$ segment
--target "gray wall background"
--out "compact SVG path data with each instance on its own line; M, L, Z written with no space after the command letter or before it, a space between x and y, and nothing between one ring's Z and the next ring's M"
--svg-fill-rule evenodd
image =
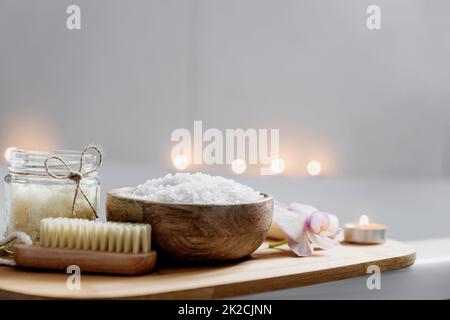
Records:
M191 128L193 119L203 120L206 127L227 128L281 128L281 151L294 153L299 165L311 158L324 158L331 175L448 176L450 172L450 69L449 2L444 0L353 1L293 0L142 0L122 1L0 0L0 150L10 146L79 148L89 142L102 144L111 160L159 165L167 160L170 135L173 129L181 127ZM82 31L66 30L66 6L77 3L82 8ZM366 30L366 9L369 4L378 4L382 11L382 31Z

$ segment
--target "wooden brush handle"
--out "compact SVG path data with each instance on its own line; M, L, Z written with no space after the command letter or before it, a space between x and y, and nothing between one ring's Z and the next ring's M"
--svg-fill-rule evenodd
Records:
M157 255L155 250L148 253L138 253L140 254L105 252L82 250L51 248L42 247L38 244L33 245L17 244L14 248L14 256L17 266L44 269L49 269L66 270L69 265L78 265L82 273L86 272L129 275L139 275L148 273L154 268Z

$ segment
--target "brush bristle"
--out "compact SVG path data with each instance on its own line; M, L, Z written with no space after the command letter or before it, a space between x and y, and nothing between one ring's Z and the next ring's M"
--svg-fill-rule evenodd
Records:
M151 245L151 226L148 224L140 224L109 222L105 222L83 219L61 218L46 218L41 220L40 229L40 246L53 248L86 250L123 253L146 253L150 251Z

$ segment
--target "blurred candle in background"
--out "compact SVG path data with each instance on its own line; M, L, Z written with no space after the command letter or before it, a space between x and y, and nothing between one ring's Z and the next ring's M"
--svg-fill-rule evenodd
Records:
M234 159L236 160L232 161L231 166L232 171L237 174L241 174L245 172L247 168L246 162L242 159Z
M6 149L4 153L5 159L8 162L10 162L11 158L11 154L13 150L18 149L15 147L10 147Z
M274 174L278 174L282 173L285 169L285 164L284 160L278 158L271 161L271 169Z
M314 176L316 176L320 174L322 170L322 166L321 163L315 160L310 160L312 161L309 161L306 168L309 175Z
M27 113L25 110L19 113L6 116L0 119L0 149L5 150L4 156L6 161L9 161L10 152L15 148L29 150L43 150L45 151L58 149L62 144L62 136L58 128L59 124L48 115L35 115L36 111Z
M188 167L188 163L189 164L186 156L179 154L181 155L176 155L172 160L174 167L178 170L184 170Z

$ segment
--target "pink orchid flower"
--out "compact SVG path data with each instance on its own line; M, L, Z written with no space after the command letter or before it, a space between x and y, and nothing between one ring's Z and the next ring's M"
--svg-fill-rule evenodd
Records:
M290 249L299 256L310 256L314 252L314 248L326 249L330 249L340 244L337 237L340 232L338 219L335 215L319 211L315 208L311 206L298 203L293 203L288 206L278 202L274 205L274 213L273 220L280 228L286 236L287 240L268 245L271 249L287 243Z

